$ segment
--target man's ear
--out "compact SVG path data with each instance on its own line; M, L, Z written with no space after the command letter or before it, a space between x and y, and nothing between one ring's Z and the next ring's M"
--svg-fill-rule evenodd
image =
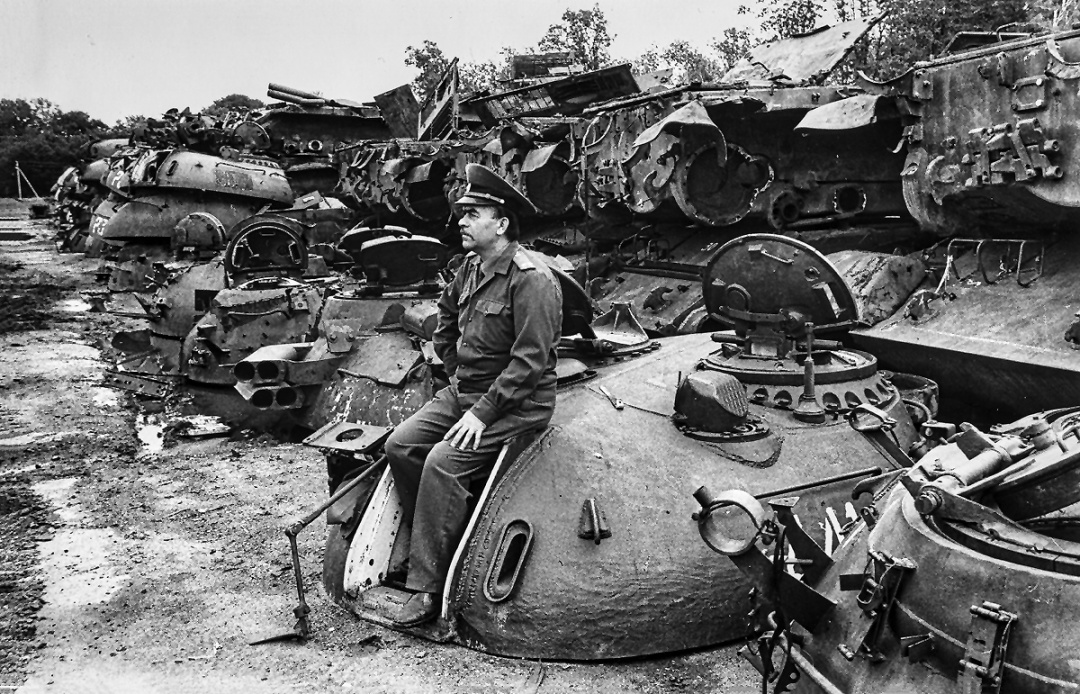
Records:
M509 219L506 217L499 217L498 220L499 228L497 232L498 235L503 235L509 227Z

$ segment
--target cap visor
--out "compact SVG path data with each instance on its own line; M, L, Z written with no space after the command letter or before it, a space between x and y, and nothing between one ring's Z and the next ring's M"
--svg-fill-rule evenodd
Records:
M479 206L496 206L499 204L493 200L485 198L476 197L469 195L465 195L453 203L454 206L462 206L466 205Z

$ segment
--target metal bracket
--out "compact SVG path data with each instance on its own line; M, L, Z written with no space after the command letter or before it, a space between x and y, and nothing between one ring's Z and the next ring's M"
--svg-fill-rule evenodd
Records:
M900 651L901 655L913 663L919 662L926 658L935 648L933 633L922 634L900 637Z
M393 430L394 426L381 426L345 421L336 421L326 425L304 439L302 443L332 453L339 453L347 455L357 455L370 454L383 444Z
M875 663L885 657L877 648L903 580L908 573L916 569L917 565L909 559L895 559L881 552L870 550L870 558L861 578L856 601L862 611L861 622L855 627L851 644L841 644L838 648L849 661L857 652L866 652ZM854 589L859 576L841 576L841 589Z
M905 469L913 466L914 462L900 444L894 431L897 421L882 410L871 405L864 403L852 409L847 416L848 424L856 431L862 433L875 449L893 465L895 469Z
M960 661L960 674L959 681L963 694L997 694L1001 688L1001 681L1005 663L1004 658L1012 625L1018 618L1017 614L1004 611L999 604L984 601L981 605L971 605L970 610L972 617L964 656Z
M1013 86L1012 110L1017 111L1025 111L1041 109L1045 106L1048 80L1044 75L1018 79Z

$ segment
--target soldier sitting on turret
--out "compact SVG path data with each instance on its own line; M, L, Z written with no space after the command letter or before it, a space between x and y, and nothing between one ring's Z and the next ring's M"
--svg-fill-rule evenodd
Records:
M446 287L439 301L439 322L432 341L451 381L435 398L396 429L386 443L386 452L406 518L413 521L406 587L414 593L393 620L401 627L417 626L438 616L440 596L453 553L466 527L470 483L488 477L502 444L514 436L545 427L553 415L556 391L556 349L560 336L562 298L558 281L544 263L519 246L517 215L536 209L519 191L486 167L471 163L466 170L468 189L456 203L463 248L469 252L451 284Z

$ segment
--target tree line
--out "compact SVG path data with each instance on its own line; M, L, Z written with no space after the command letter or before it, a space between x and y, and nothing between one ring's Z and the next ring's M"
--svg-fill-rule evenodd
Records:
M88 155L88 145L97 140L114 137L129 137L134 128L147 123L150 118L141 115L127 116L110 126L82 111L65 111L46 98L28 99L0 99L0 197L13 197L19 192L14 170L16 161L36 191L42 195L47 195L50 188L68 167L76 164ZM231 110L261 108L265 106L264 102L243 95L232 94L215 101L202 112L213 117L223 116ZM23 196L29 196L28 186L23 185Z
M565 10L560 21L550 26L533 47L503 47L494 60L459 63L459 83L464 92L497 91L509 75L513 55L546 52L569 52L583 69L592 70L619 63L630 63L638 73L667 68L673 69L673 83L716 81L754 45L807 32L823 24L883 17L836 72L837 79L849 79L857 69L878 80L896 76L916 62L940 54L958 31L1055 31L1070 27L1080 19L1080 0L761 0L752 6L742 4L738 10L757 29L722 28L704 48L679 39L665 46L654 46L639 56L613 56L611 49L615 37L609 33L606 17L598 5L582 10ZM405 63L420 70L412 85L421 101L433 89L451 62L436 43L426 39L422 44L406 48Z

